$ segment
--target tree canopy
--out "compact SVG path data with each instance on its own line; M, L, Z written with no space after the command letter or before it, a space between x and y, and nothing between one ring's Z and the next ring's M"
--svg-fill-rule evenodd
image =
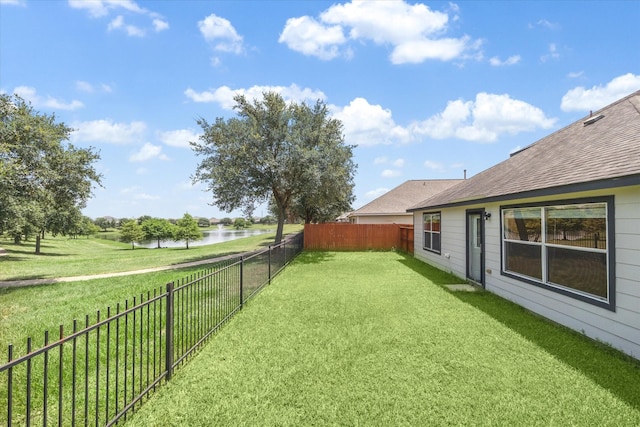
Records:
M120 233L120 240L127 243L131 243L132 247L132 250L135 249L135 242L141 242L145 237L145 233L140 224L134 218L129 220L124 220L121 222Z
M36 235L36 253L40 253L39 237L46 231L63 235L73 233L83 219L80 212L91 195L93 186L100 185L102 176L95 171L93 164L100 158L93 148L78 148L66 142L72 130L63 123L57 122L55 116L38 113L20 97L0 94L0 233L10 236L17 243L32 236Z
M177 241L184 240L186 243L186 249L189 249L189 241L199 240L203 238L202 233L199 228L198 221L189 214L185 213L183 217L177 221L174 230L174 240Z
M171 239L174 235L175 231L175 226L165 219L155 218L147 219L142 222L141 227L144 233L145 240L157 240L157 248L161 248L161 242Z
M206 183L213 196L213 204L229 212L236 209L243 209L246 217L250 217L256 205L272 200L276 208L278 223L276 243L282 239L284 221L288 213L296 213L307 221L321 221L350 209L353 198L353 180L356 167L352 160L352 147L344 143L342 132L342 123L329 115L328 107L320 99L312 107L305 103L285 102L281 95L274 92L265 92L262 99L250 102L241 94L234 98L237 117L229 119L217 118L213 124L201 117L197 122L204 131L199 142L190 142L195 154L203 157L197 167L192 181Z

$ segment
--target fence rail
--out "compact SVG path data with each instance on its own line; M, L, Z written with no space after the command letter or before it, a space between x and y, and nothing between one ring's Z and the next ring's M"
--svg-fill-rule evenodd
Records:
M213 334L235 314L303 249L303 233L261 251L222 262L211 268L149 292L115 307L115 313L108 307L105 319L98 310L93 324L87 314L81 326L76 319L68 336L60 325L56 341L51 341L48 330L44 332L44 346L32 349L32 338L26 339L26 352L23 356L14 355L14 345L8 347L6 363L0 367L0 424L4 419L7 426L20 425L96 425L110 426L125 418L164 381L170 380L174 370L182 364Z

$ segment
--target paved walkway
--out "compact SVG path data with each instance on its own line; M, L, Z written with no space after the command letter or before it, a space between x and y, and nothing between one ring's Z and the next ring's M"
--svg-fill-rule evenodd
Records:
M59 283L62 282L70 282L122 276L150 273L153 272L177 269L213 263L225 260L243 255L244 254L231 254L231 255L185 263L150 268L131 271L118 272L79 276L56 278L29 279L21 280L0 281L0 288L7 288Z

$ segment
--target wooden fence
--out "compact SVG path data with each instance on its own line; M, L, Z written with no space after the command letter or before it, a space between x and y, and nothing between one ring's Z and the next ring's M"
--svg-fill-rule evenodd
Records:
M306 224L304 230L304 250L384 250L399 249L413 254L413 225L397 224L361 224L339 223L326 223L324 224Z

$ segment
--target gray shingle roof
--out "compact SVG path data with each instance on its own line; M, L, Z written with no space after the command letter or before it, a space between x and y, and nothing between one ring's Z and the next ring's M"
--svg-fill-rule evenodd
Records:
M443 191L463 181L459 179L444 179L442 180L409 180L391 190L360 208L352 212L349 216L374 215L406 214L408 208L423 200Z
M435 196L425 199L407 210L412 211L427 208L468 204L481 200L505 200L552 192L559 193L590 184L592 188L602 188L633 184L640 184L640 90L556 132L513 154L510 158Z

